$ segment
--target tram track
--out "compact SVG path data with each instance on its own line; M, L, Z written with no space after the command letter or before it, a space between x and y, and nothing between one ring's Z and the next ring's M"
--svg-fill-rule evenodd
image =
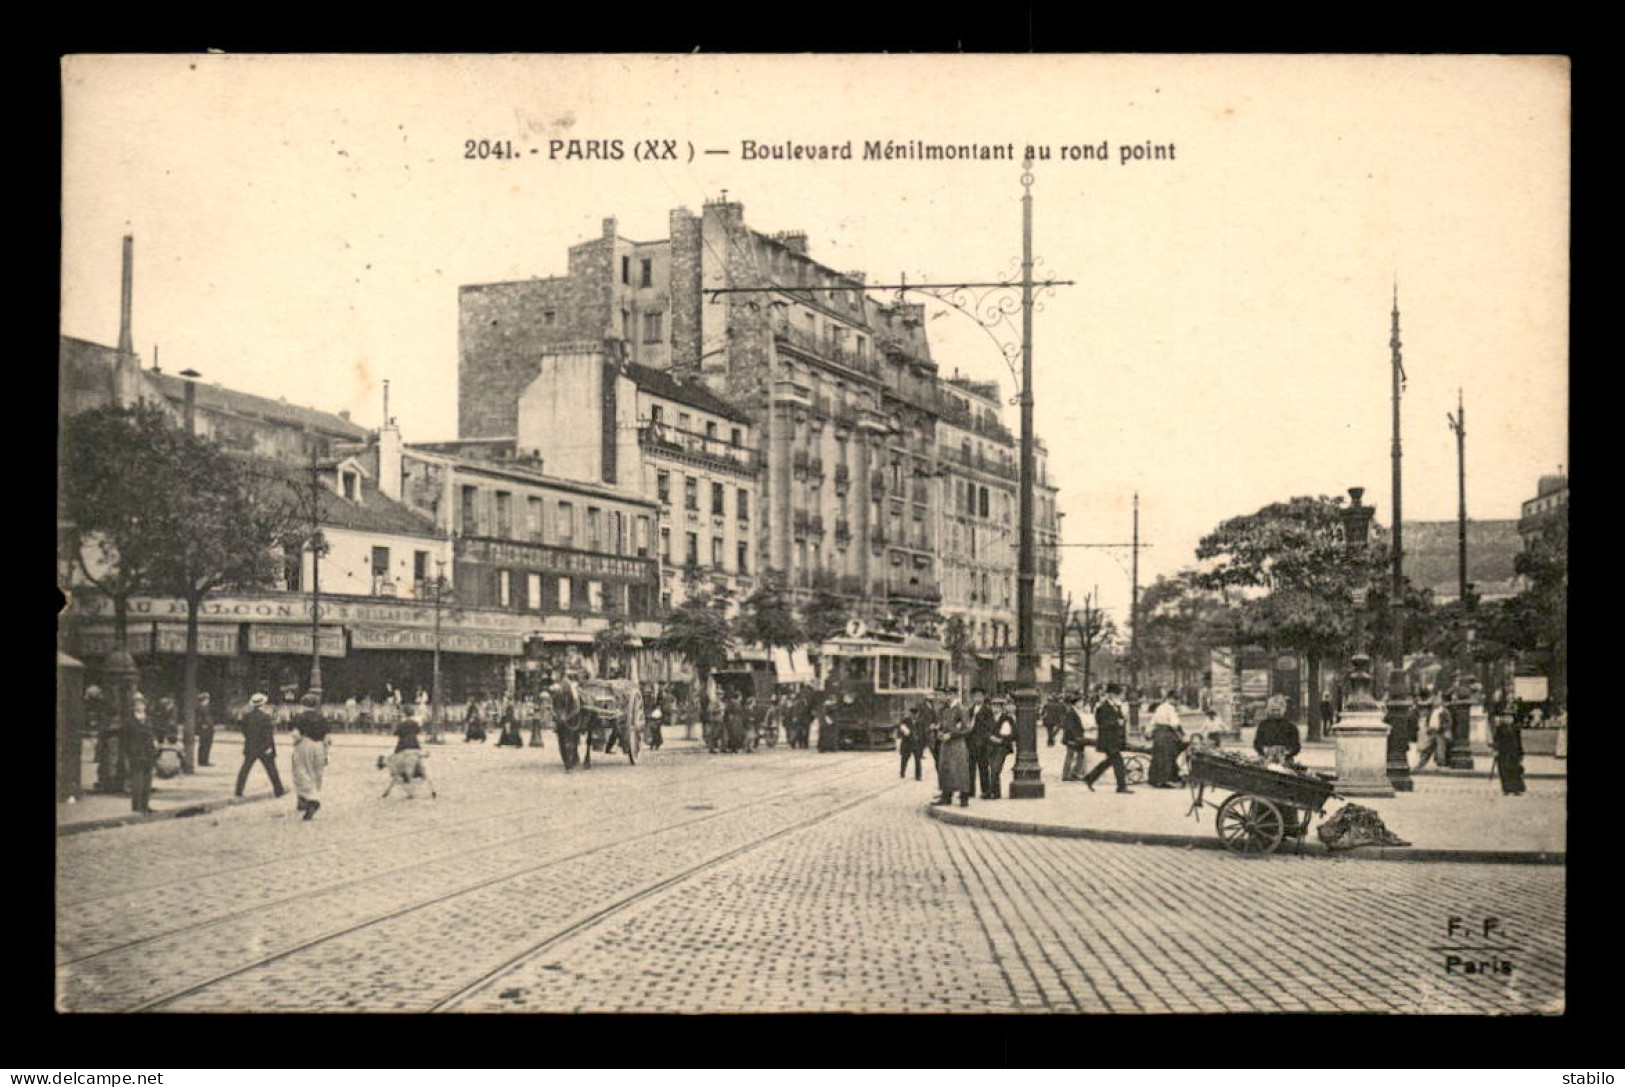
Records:
M59 901L59 909L68 910L111 900L129 900L132 896L179 887L193 887L202 879L227 878L274 866L308 862L311 858L353 848L398 842L398 833L391 832L346 840L316 849L223 868L211 868L202 876L190 874L157 882L121 887L115 891ZM448 833L496 820L514 819L556 810L558 798L551 795L546 801L528 804L522 807L436 823L427 830L435 834ZM649 791L648 782L637 782L595 794L596 797L617 796ZM788 748L775 759L761 760L769 765L779 765L791 761ZM686 782L705 775L694 774L671 780ZM580 775L575 775L575 780L586 780ZM180 854L174 859L183 859L187 854ZM704 760L696 760L698 765L705 765Z
M743 801L622 838L599 842L583 849L517 867L376 913L233 966L175 990L122 1007L117 1010L158 1010L228 981L265 968L338 940L486 890L515 882L628 845L684 831L697 825L739 815L790 798L808 799L872 770L870 763L843 766L835 773L821 774L810 781L804 768L795 774L796 783ZM165 933L101 950L58 967L60 981L86 963L104 966L116 955L132 956L157 940L192 934L271 910L284 909L387 877L381 873L304 892L169 930ZM602 823L603 813L575 824ZM563 829L555 826L542 834L557 835ZM417 861L405 868L419 867L425 862ZM705 865L685 870L691 874ZM761 837L762 843L776 835Z
M423 1010L429 1012L452 1010L456 1004L499 982L501 978L576 935L598 925L629 908L678 884L715 869L736 858L796 832L829 820L872 801L898 787L901 781L891 781L884 786L824 812L820 812L647 885L621 897L512 956L497 967L487 971L474 981L440 998Z
M57 962L58 969L72 967L179 935L200 931L305 899L331 894L436 865L495 852L541 838L561 838L602 821L602 814L593 814L473 846L463 844L431 856L414 853L409 860L382 870L305 889L238 909L212 915L194 922L152 933ZM775 774L768 787L787 778L805 778L810 772L804 767ZM605 799L640 790L648 791L646 785L598 795L595 799ZM701 822L725 812L710 813L679 825ZM788 790L780 790L750 803L760 802L785 794ZM856 773L855 769L848 773L835 774L829 781L839 781ZM295 854L285 859L298 862L313 854ZM532 808L525 811L553 813L557 808ZM673 797L672 804L684 807L684 798ZM328 852L345 846L334 846L320 852Z

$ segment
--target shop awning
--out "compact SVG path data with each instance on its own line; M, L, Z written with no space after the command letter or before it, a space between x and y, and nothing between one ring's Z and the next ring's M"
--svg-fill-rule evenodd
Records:
M778 683L813 683L815 678L806 650L801 649L787 650L776 647L771 653Z
M504 656L517 656L523 654L523 639L517 634L460 630L442 630L439 637L439 647L442 652ZM351 644L354 649L380 649L433 650L436 644L435 631L411 627L356 626L351 629Z

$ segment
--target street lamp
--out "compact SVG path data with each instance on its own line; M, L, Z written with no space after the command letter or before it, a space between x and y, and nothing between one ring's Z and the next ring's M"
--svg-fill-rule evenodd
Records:
M1341 720L1331 728L1335 743L1339 793L1346 796L1383 797L1394 795L1394 788L1386 771L1389 726L1384 722L1382 708L1374 696L1370 657L1366 651L1365 603L1367 590L1362 586L1354 589L1352 602L1357 611L1355 651L1351 658ZM1375 509L1362 503L1364 488L1352 487L1349 491L1351 502L1342 512L1345 546L1350 553L1363 553L1368 543L1370 526Z
M432 673L430 731L429 742L438 744L443 742L439 734L441 719L442 695L441 664L442 613L445 591L444 560L439 558L436 562L437 572L433 589L434 619L433 669Z

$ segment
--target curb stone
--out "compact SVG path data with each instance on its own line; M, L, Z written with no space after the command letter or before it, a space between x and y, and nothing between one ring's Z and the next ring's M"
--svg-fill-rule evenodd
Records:
M1225 850L1224 844L1215 836L1180 835L1163 833L1107 830L1051 824L1037 824L974 815L927 805L927 816L949 824L1006 833L1093 840L1122 844ZM1333 852L1320 843L1305 841L1302 850L1303 856L1342 857L1369 860L1495 864L1566 865L1566 852L1426 849L1372 846ZM1288 855L1298 852L1283 845L1278 853Z
M179 807L146 813L136 813L57 825L56 832L58 837L121 826L132 825L165 820L191 817L227 808L277 798L272 794L256 794L244 797L230 797L217 800L200 802Z

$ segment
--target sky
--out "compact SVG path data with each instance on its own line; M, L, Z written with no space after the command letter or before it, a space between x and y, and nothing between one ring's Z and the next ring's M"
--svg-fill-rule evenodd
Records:
M1403 409L1404 519L1445 521L1457 515L1456 442L1446 417L1464 396L1469 516L1512 520L1541 475L1568 465L1569 72L1566 60L1539 57L775 56L282 57L74 56L64 61L62 333L110 345L118 341L121 236L135 235L134 341L146 365L197 370L209 382L380 422L383 380L407 442L456 437L458 285L563 274L568 246L598 236L606 216L635 241L666 237L668 211L729 195L757 231L804 230L814 259L878 282L991 280L1015 274L1021 254L1020 162L864 157L867 143L1033 146L1034 253L1039 277L1074 281L1042 296L1033 329L1034 400L1069 544L1129 542L1134 494L1141 500L1141 585L1192 564L1198 540L1223 520L1299 494L1339 495L1360 484L1386 524L1390 513L1390 322L1397 283L1406 381ZM1016 387L999 347L969 318L931 303L932 352L941 370ZM1125 615L1130 594L1128 549L1067 547L1062 556L1062 590ZM745 160L743 144L851 147L852 159ZM620 142L620 158L568 157L572 141ZM516 148L513 160L468 156L470 140Z

